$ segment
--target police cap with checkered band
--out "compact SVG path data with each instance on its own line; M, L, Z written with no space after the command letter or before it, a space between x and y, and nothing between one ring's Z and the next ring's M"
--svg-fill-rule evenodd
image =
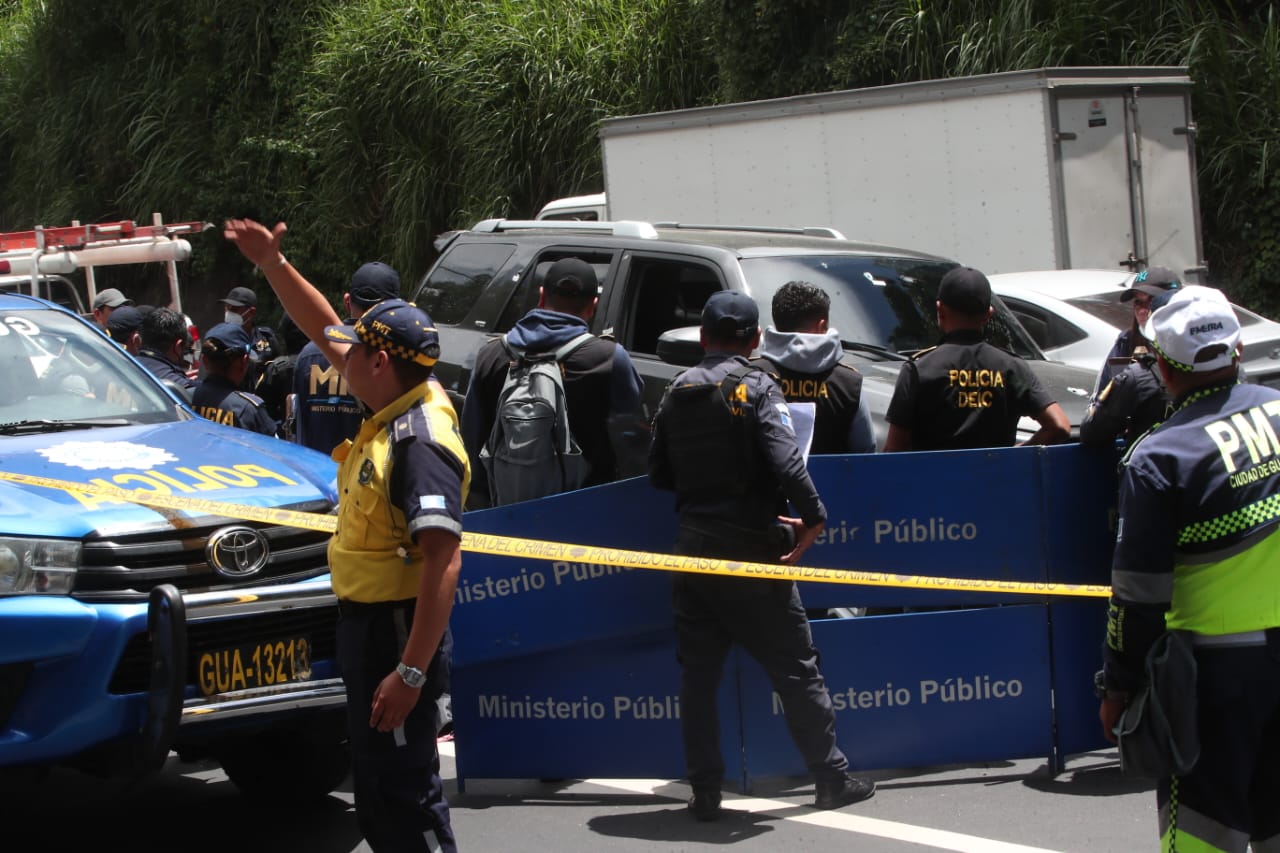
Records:
M331 341L350 344L361 343L376 349L385 351L391 356L427 367L433 367L440 355L439 336L428 314L417 306L400 299L387 299L376 304L350 325L332 325L325 328L325 337Z

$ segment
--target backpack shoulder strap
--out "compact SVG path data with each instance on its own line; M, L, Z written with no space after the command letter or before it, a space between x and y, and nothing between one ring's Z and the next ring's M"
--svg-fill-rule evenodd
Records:
M510 341L508 335L501 335L498 339L506 352L509 360L514 362L524 357L524 350L513 345Z
M594 337L590 332L585 332L565 343L554 352L556 362L562 361L578 348Z

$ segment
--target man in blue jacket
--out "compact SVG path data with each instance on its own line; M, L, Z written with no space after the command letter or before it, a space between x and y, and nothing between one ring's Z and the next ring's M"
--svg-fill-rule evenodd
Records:
M616 456L608 431L608 416L633 412L639 407L642 383L626 350L613 341L592 337L567 355L561 362L570 430L589 468L584 486L604 484L618 478ZM578 257L567 257L554 262L547 270L536 307L524 315L504 337L508 345L533 356L553 352L587 332L597 306L599 286L594 268ZM496 420L498 400L512 359L502 339L495 339L480 348L463 406L461 431L469 457L479 459ZM470 508L492 506L492 495L482 465L473 467Z

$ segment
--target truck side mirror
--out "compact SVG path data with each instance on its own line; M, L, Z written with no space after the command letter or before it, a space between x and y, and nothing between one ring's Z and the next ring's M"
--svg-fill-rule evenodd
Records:
M690 367L699 363L705 355L700 339L700 326L689 326L671 329L661 334L657 343L657 355L664 362L675 366Z

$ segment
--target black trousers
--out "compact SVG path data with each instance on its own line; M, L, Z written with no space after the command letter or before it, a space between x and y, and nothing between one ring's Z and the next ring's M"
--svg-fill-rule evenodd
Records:
M421 697L401 727L385 734L369 726L373 693L381 681L397 667L413 618L414 600L373 604L341 602L337 638L338 659L347 693L348 729L352 756L355 803L359 826L371 849L378 853L439 850L451 853L457 849L442 785L436 739L439 722L437 700L448 688L451 636L447 631L430 664Z
M1196 696L1201 756L1189 775L1161 781L1156 789L1163 850L1208 848L1225 851L1244 851L1252 840L1254 851L1280 851L1280 629L1270 629L1268 645L1220 648L1202 647L1196 648L1197 672Z
M717 697L725 660L735 641L763 667L781 701L788 729L809 770L819 782L839 782L849 763L836 744L835 713L823 678L804 608L794 582L723 577L676 573L673 577L673 606L678 657L682 667L680 709L688 779L695 790L720 789L724 774ZM676 546L677 554L757 561L777 561L778 554L765 543L726 539L681 527Z

